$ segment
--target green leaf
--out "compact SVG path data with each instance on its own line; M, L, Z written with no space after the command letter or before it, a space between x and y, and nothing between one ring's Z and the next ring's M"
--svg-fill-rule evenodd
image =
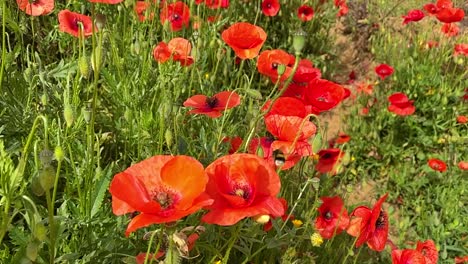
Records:
M111 178L112 170L112 166L109 166L106 170L107 172L104 177L101 178L93 195L93 200L91 212L91 217L93 217L98 213L107 190L108 189Z

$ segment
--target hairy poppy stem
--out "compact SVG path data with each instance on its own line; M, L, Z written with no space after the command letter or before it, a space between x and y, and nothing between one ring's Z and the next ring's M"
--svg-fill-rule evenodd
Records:
M5 66L6 56L6 1L2 1L2 60L0 70L0 93L2 92L2 88L3 86L1 85L3 82L3 75ZM1 243L1 239L0 241Z
M294 65L293 67L290 75L286 80L283 85L283 89L279 90L281 91L273 97L274 94L277 88L280 83L281 76L279 76L278 80L275 85L271 92L268 96L263 104L259 109L263 109L272 96L273 98L273 101L270 105L267 110L260 113L255 119L250 129L250 132L243 146L244 151L246 151L252 138L254 133L257 126L258 121L263 117L270 111L273 106L273 102L277 99L285 92L287 87L292 81L294 75L297 70L299 64L300 58L299 56L296 56Z

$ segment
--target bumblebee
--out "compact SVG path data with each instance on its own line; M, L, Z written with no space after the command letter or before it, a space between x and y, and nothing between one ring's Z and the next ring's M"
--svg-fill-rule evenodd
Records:
M286 160L286 159L283 152L280 150L276 150L273 152L274 162L277 167L280 167L284 165Z

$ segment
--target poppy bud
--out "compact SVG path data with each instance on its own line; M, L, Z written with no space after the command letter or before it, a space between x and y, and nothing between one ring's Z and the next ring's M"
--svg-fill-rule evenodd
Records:
M32 69L29 67L25 69L23 73L23 76L27 83L30 84L32 80L33 76Z
M82 113L84 117L86 123L88 124L90 122L91 118L91 106L89 105L86 107L82 108Z
M260 224L265 224L270 220L270 216L268 215L258 215L253 217L254 221L255 221Z
M35 227L34 230L34 237L38 240L42 242L46 240L47 238L47 230L43 223L39 222L37 222Z
M38 176L34 176L36 177L33 177L31 185L31 190L36 196L40 196L44 195L44 190L41 185L39 181L39 177Z
M36 260L38 256L39 245L36 241L32 241L30 242L29 242L26 248L26 256L29 260L33 261L37 261Z
M39 177L39 182L43 190L47 190L51 189L54 185L55 177L55 171L51 165L47 166L46 166L42 169L39 172L38 179Z
M95 19L95 24L98 29L98 30L102 30L104 27L106 23L106 19L107 20L105 15L101 14L96 14Z
M45 93L41 95L41 103L44 107L45 106L48 104L48 95Z
M171 130L169 130L169 129L165 131L165 139L166 143L169 148L171 147L173 138Z
M312 183L313 188L316 190L318 190L320 185L320 178L315 177L310 180Z
M140 44L138 40L136 40L131 46L131 50L133 51L134 55L136 55L140 54Z
M63 111L65 122L66 120L67 127L71 127L74 121L74 112L70 104L66 103L64 109L64 113Z
M283 64L279 64L277 67L277 71L278 75L281 75L279 76L283 75L286 69L286 66Z
M64 157L64 153L62 148L60 147L62 146L57 146L54 151L54 155L56 160L58 161L62 161Z
M78 65L80 73L83 78L87 79L89 75L89 68L87 59L88 58L84 55L79 58Z
M39 159L42 165L45 166L51 165L50 164L53 158L53 154L49 149L45 149L41 151L39 155Z
M295 52L296 55L299 55L305 45L305 40L306 34L307 33L300 29L294 33L293 36L293 48Z

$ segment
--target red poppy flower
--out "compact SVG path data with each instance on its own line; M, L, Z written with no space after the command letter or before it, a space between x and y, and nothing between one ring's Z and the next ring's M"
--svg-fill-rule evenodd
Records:
M349 12L349 8L345 0L335 0L334 2L336 7L339 7L339 12L338 10L337 16L340 17L345 15Z
M395 93L388 97L389 102L391 103L388 107L389 111L401 116L412 115L415 111L415 106L413 105L414 101L413 100L409 100L407 96L405 94L401 93Z
M150 2L142 1L137 1L134 9L137 15L140 22L142 22L146 20L147 19L151 19L154 17L154 13L149 14L149 17L146 17L145 14L146 10L151 6L151 3Z
M316 133L316 127L311 121L295 116L271 115L265 118L265 123L267 131L271 133L276 139L272 144L273 151L285 145L289 148L294 148L287 152L283 152L284 154L291 153L293 149L297 149L295 152L301 155L304 154L304 156L311 154L311 150L309 150L310 146L306 140ZM296 145L293 146L294 141Z
M88 0L89 2L96 3L114 4L117 4L123 1L124 0Z
M354 209L351 215L352 218L347 231L351 236L358 237L356 243L356 247L360 247L363 243L367 242L367 244L372 250L379 251L383 250L387 241L388 233L388 217L386 212L381 209L383 203L389 194L384 194L376 203L372 209L365 206L360 206Z
M306 84L300 83L296 83L292 82L281 95L283 97L291 97L298 98L302 100L304 93L307 87L307 82ZM280 89L284 89L284 87L280 87Z
M289 76L292 70L288 65L291 59L291 55L283 50L278 49L274 50L266 50L261 52L258 58L257 63L257 68L259 73L267 76L274 82L276 82L279 76L278 73L278 66L284 65L285 71L281 76L281 81L285 81Z
M386 64L379 64L375 69L376 74L383 80L384 79L389 76L393 74L394 70L393 67L390 66Z
M313 16L314 16L314 12L313 8L307 5L303 5L298 8L297 15L300 20L306 22L312 20Z
M426 3L423 7L428 13L429 15L433 15L438 14L436 13L440 10L439 9L435 4L431 3L427 4Z
M466 263L468 263L468 256L458 256L460 257L455 257L454 260L455 264Z
M240 103L240 98L238 94L234 92L224 91L219 93L218 93L211 97L208 97L204 95L197 95L193 96L186 100L183 104L186 107L192 107L196 108L188 112L194 114L202 114L214 118L220 117L222 114L221 112L227 109L230 109L239 105Z
M457 55L461 54L465 56L468 56L468 44L456 44L454 47L454 56L459 56ZM465 95L465 97L468 98L468 91ZM468 99L464 99L466 100Z
M446 36L453 37L458 35L460 30L458 26L456 24L452 23L444 23L441 28L441 30Z
M267 159L269 159L273 154L272 155L271 145L274 141L274 138L270 137L263 137L259 138L253 138L248 147L248 153L253 154L255 154L262 158Z
M270 110L264 117L266 118L271 115L294 116L298 117L303 118L307 115L306 110L304 103L300 100L296 98L292 97L280 97L274 101L271 107L270 106L271 102L267 103L262 110L266 110L270 108Z
M342 149L337 148L333 148L329 149L321 150L317 153L319 157L318 163L316 165L316 170L322 173L328 173L335 174L336 170L336 166L337 164L344 155L344 152L340 150Z
M336 138L332 140L331 144L332 146L336 144L343 144L349 142L351 138L350 136L344 133L340 133Z
M457 165L459 169L464 170L468 170L468 161L460 161Z
M38 0L34 1L24 0L16 0L17 4L18 4L18 8L27 14L33 16L37 16L46 15L50 13L51 13L54 8L54 0Z
M417 9L413 9L415 10L410 10L406 16L403 16L404 19L403 24L407 24L411 22L415 22L419 21L423 19L425 15L424 14L421 10Z
M93 25L91 17L77 13L67 10L63 10L58 13L59 26L59 30L66 33L70 34L76 37L80 37L81 33L85 37L90 37L93 33ZM96 27L94 27L94 31L98 31Z
M205 169L209 177L209 181L206 188L207 193L214 199L214 203L206 208L210 211L202 217L202 221L211 224L226 226L235 224L243 218L261 215L270 215L277 217L284 214L284 209L280 200L276 197L279 193L281 185L280 180L278 175L272 167L268 165L266 161L255 155L249 154L232 154L220 158L216 160Z
M464 124L468 122L468 118L467 116L459 115L461 116L457 116L456 121L457 119L457 123Z
M425 259L425 263L428 264L437 264L438 258L438 252L435 244L433 240L427 240L423 242L418 241L417 244L416 251L420 252L424 257Z
M196 4L200 4L204 2L207 7L211 9L226 8L230 7L229 6L229 0L196 0L195 2Z
M360 115L364 116L368 115L369 111L369 108L367 107L363 107L360 112Z
M244 22L239 22L232 25L227 29L222 32L222 38L234 51L237 56L242 59L251 59L257 56L265 41L266 41L267 35L263 29L257 26Z
M444 23L451 23L458 22L462 20L463 20L465 14L463 10L464 9L454 8L443 8L438 10L438 11L435 15L438 20Z
M181 65L185 66L189 66L193 63L193 59L190 55L191 49L191 45L189 41L183 38L175 38L171 40L166 44L165 42L161 42L154 48L153 52L153 56L156 61L160 63L163 63L167 61L172 57L173 61L178 61Z
M435 48L439 46L439 43L436 41L435 41L430 40L426 42L426 48L431 49L431 48Z
M283 206L284 212L285 213L281 216L280 216L283 222L287 220L294 220L294 215L290 215L286 212L288 211L288 205L287 201L283 198L279 198L279 199ZM264 224L263 229L266 233L267 232L271 230L273 226L271 218L270 219L266 224ZM288 214L289 216L289 218L288 219Z
M302 59L299 63L296 71L293 77L293 81L299 83L306 83L316 79L319 79L321 77L321 73L319 69L313 67L313 63L310 61L306 59Z
M356 82L355 84L357 93L366 93L364 94L372 95L373 91L373 85L371 83L365 82Z
M434 170L441 172L445 172L447 169L446 163L440 159L432 158L428 160L428 166Z
M156 260L160 258L165 255L165 252L161 250L159 250L158 253L154 254L149 254L147 258L147 253L140 253L137 255L135 260L137 264L144 264L146 259L149 261L154 260Z
M349 218L348 213L341 198L338 196L333 197L322 197L320 198L323 202L318 209L319 215L315 221L315 229L319 231L320 234L323 238L330 239L335 235L339 234L346 229L349 224Z
M184 28L188 27L189 23L190 15L190 10L188 6L184 3L179 1L169 4L165 4L161 10L160 15L160 20L163 25L167 21L169 22L172 31L179 31Z
M345 90L342 86L327 80L321 79L314 79L308 83L307 87L304 91L304 101L306 105L310 105L313 113L318 114L322 112L327 111L332 109L340 103L343 99L345 94Z
M439 9L446 8L453 8L453 4L451 0L437 0L436 3L437 8L441 8Z
M125 171L115 175L110 185L109 191L112 195L112 206L114 214L121 215L137 211L142 212L132 219L127 228L126 232L126 236L138 229L153 224L172 222L191 214L208 205L214 201L205 194L205 186L209 180L203 168L203 165L193 158L186 156L168 156L158 155L145 160L130 167Z
M272 154L267 160L273 165L282 169L280 170L286 170L294 166L302 157L312 155L312 148L308 141L309 138L316 133L316 126L311 122L300 117L292 116L271 115L265 118L266 129L276 138L271 145Z
M237 136L235 137L225 137L223 138L223 142L229 142L230 146L231 146L228 152L229 154L233 154L236 153L242 144L243 141L241 137Z
M397 250L392 250L392 264L426 264L426 262L424 256L419 252L417 250L409 249L400 250L396 249Z
M263 0L261 5L262 11L263 14L267 16L276 16L280 9L280 5L279 0Z

